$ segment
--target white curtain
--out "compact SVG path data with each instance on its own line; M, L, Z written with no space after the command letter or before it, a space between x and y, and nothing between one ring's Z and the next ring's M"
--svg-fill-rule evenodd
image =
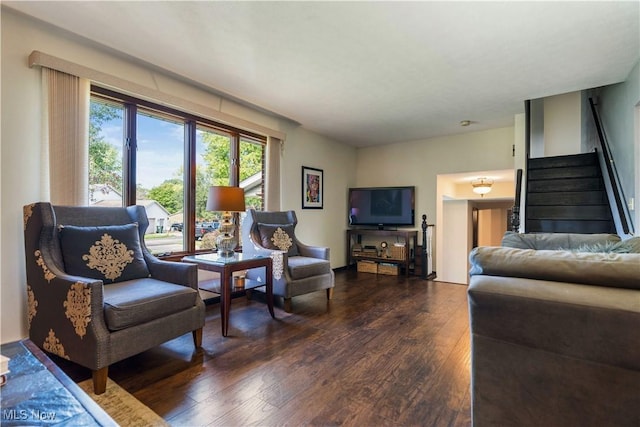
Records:
M281 209L280 190L280 159L283 145L283 141L277 138L269 137L267 142L266 155L265 197L264 208L265 211L278 211Z
M88 204L88 152L90 85L89 80L44 67L42 73L43 106L42 121L42 186L42 200L59 205L73 205L80 206Z

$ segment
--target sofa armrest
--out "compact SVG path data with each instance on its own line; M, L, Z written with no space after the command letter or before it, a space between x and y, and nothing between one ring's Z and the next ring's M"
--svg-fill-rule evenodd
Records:
M640 395L637 388L640 383L640 291L629 289L509 277L473 275L468 289L471 338L471 408L473 425L567 426L640 425Z
M482 275L524 278L624 288L640 290L640 254L594 253L580 253L569 251L539 250L496 247L477 247L471 251L469 258L471 266L470 275Z
M317 246L306 245L302 243L298 242L298 250L301 256L320 259L329 260L330 258L330 248Z
M145 257L151 276L152 277L161 280L181 285L190 287L197 290L198 286L197 266L194 264L170 261L166 261L160 260L154 257Z
M49 352L92 368L96 367L94 356L83 351L87 344L95 346L100 350L107 351L101 347L109 333L105 322L103 308L103 281L64 274L54 269L42 280L33 280L27 286L29 338L38 346Z
M640 367L640 291L613 287L519 278L476 275L471 278L468 293L472 334L566 356L638 371Z

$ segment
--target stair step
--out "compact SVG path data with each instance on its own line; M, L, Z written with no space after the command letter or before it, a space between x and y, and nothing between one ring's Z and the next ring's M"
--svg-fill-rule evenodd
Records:
M556 168L579 166L598 165L598 158L596 153L584 153L580 154L559 156L550 157L534 158L529 159L527 166L529 171L533 169Z
M597 152L580 154L529 159L527 165L526 223L526 232L573 233L612 233L616 232L603 182Z
M570 179L550 180L538 180L528 181L528 189L529 193L542 192L547 192L551 193L560 192L597 191L605 189L601 178L568 178Z
M532 220L536 219L541 220L553 219L562 220L603 220L607 221L611 219L611 214L609 206L529 206L526 212L527 216L527 220Z
M559 192L547 193L530 193L527 199L528 206L561 206L590 205L608 205L608 200L605 192L601 191L564 192L557 191Z
M587 221L565 220L527 220L526 222L527 232L573 233L593 234L596 233L608 233L615 234L615 227L612 221Z
M528 180L555 179L578 178L585 178L600 177L600 170L598 166L591 165L589 166L576 166L557 168L534 169L529 171Z

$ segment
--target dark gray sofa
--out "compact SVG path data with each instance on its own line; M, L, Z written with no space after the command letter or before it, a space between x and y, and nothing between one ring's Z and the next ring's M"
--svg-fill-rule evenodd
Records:
M471 274L468 296L470 315L472 357L471 370L472 419L475 426L640 426L640 253L611 253L577 252L572 250L587 245L616 246L620 240L616 235L522 235L507 233L502 244L512 247L482 247L474 249L470 254ZM625 242L632 250L638 247L640 238Z

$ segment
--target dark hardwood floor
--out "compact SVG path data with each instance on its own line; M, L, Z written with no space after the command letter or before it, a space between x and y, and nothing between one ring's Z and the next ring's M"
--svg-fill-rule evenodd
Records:
M337 273L334 298L328 305L324 291L293 298L293 314L288 314L276 306L276 320L271 319L265 304L258 295L251 302L244 298L233 299L228 338L221 337L219 304L208 304L202 351L194 351L190 333L159 347L110 366L109 377L174 426L245 426L249 425L268 426L470 426L470 343L466 293L467 286L439 282L423 281L416 277L380 276L348 270ZM77 381L89 378L89 371L64 363L62 368Z

